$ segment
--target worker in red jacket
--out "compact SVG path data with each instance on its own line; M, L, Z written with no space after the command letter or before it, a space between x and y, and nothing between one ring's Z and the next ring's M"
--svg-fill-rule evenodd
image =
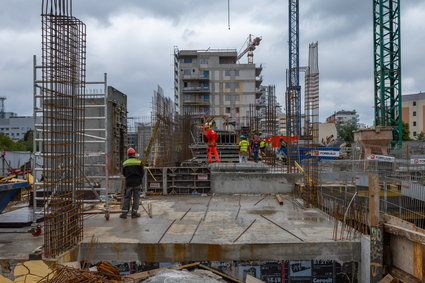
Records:
M219 156L217 150L217 144L216 142L218 138L218 134L207 124L205 124L203 128L204 128L205 135L207 139L208 144L207 147L208 152L207 153L208 158L208 162L212 162L212 154L214 154L215 159L216 163L220 161Z

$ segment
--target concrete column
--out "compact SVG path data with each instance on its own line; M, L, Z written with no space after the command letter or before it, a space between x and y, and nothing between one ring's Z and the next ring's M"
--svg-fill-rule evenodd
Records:
M382 279L383 275L382 273L383 269L383 228L380 224L379 213L379 200L380 194L379 178L378 174L369 174L368 184L369 188L369 203L370 241L370 282L374 283L378 283Z

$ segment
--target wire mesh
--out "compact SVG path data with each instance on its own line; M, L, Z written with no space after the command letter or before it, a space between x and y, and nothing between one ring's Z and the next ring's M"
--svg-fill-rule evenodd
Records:
M374 160L360 154L361 148L354 146L348 154L353 160L321 160L320 165L320 185L318 199L319 208L335 218L342 226L337 228L335 239L343 239L353 231L358 231L364 234L368 234L368 201L369 197L368 184L368 173L377 173L380 181L380 214L388 214L412 223L425 230L425 158L421 155L422 145L415 146L402 149L390 150L389 153L398 157L384 161Z
M43 183L45 210L45 235L44 240L46 257L52 257L58 255L77 244L83 237L82 203L79 196L83 183L84 155L84 100L86 68L86 27L84 23L72 16L72 0L61 1L45 0L42 3L42 80L40 93L42 104L42 123L41 134L42 140L41 155L44 161L43 174Z

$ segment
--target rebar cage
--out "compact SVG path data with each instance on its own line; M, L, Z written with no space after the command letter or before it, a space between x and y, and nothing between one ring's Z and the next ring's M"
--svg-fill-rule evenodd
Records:
M42 78L39 94L39 100L42 123L38 129L41 143L39 144L40 156L43 161L43 185L45 225L45 256L50 257L56 256L76 245L83 238L83 225L82 204L79 195L83 187L84 156L84 103L86 68L86 27L84 23L72 16L72 0L42 0Z

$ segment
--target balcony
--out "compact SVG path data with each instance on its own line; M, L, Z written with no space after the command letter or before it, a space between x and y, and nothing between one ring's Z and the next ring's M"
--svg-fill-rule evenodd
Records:
M201 86L202 87L184 87L182 88L182 92L189 93L209 93L209 87L205 87Z
M257 65L255 69L255 73L257 77L258 76L261 74L263 68L261 63L260 65Z
M260 87L263 80L262 76L258 76L256 79L256 88L259 88Z
M200 75L183 75L182 78L183 80L188 81L188 80L195 81L209 81L209 76L206 76L202 74Z
M182 104L187 105L191 105L208 106L210 104L209 101L203 100L187 100L182 102L184 103Z

